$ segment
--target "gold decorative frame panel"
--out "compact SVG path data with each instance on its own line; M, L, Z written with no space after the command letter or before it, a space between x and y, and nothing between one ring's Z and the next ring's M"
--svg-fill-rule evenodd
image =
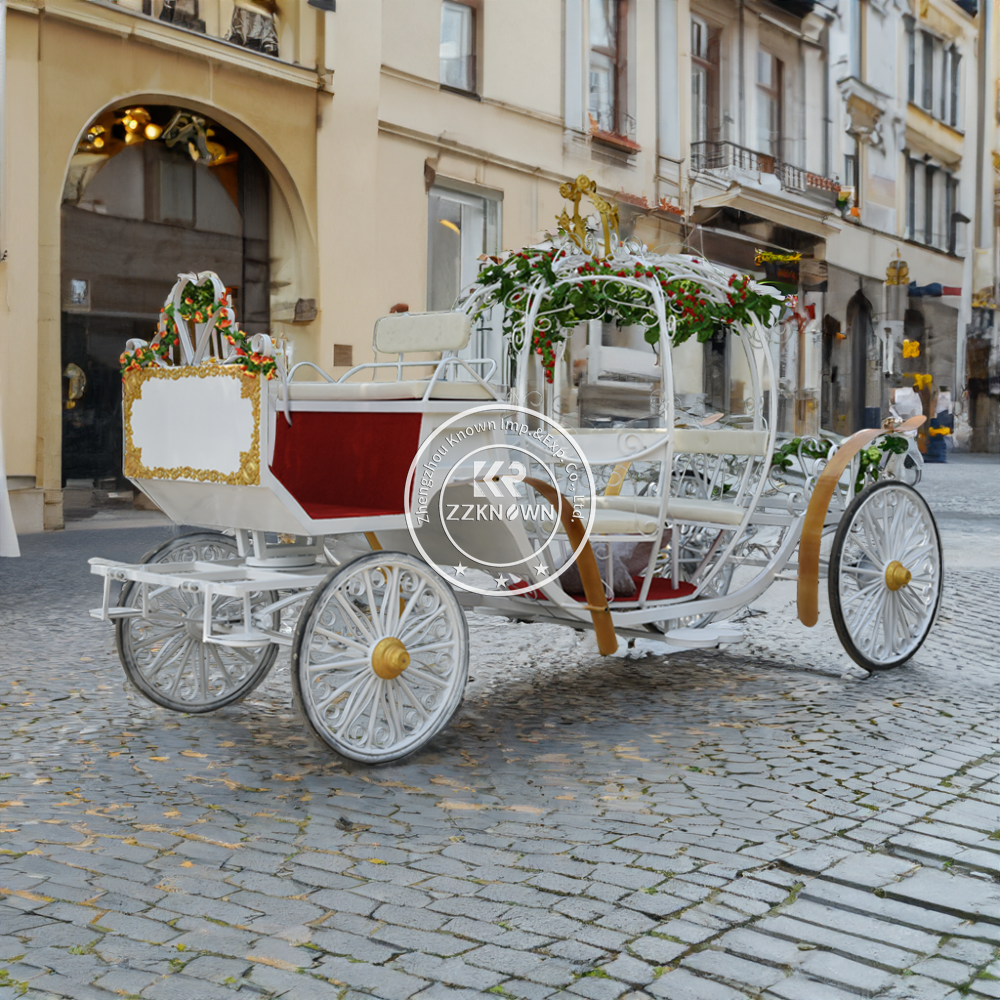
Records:
M241 367L206 364L201 366L149 368L128 372L123 380L123 411L125 440L124 473L128 478L145 479L188 480L246 486L260 485L260 435L261 381L258 375L247 375ZM143 464L141 447L134 446L131 423L133 403L142 398L143 384L152 379L174 379L193 378L235 378L240 380L241 398L251 399L253 427L250 449L240 452L240 463L237 472L225 473L210 469L197 469L190 467L148 468ZM164 432L169 434L169 414L164 414Z

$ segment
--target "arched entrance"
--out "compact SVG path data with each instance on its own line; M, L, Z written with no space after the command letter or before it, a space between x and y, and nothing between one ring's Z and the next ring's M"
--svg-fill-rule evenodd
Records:
M61 316L63 383L63 487L112 492L124 485L122 471L120 355L130 337L151 340L162 304L179 271L214 270L231 289L241 326L251 332L268 332L270 324L270 176L260 160L245 142L201 114L171 105L146 105L105 112L91 124L70 164L63 195L61 215Z

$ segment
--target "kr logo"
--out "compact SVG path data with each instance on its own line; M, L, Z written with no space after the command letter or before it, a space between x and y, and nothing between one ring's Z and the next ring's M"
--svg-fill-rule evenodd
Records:
M526 473L526 467L518 461L508 463L513 474L497 475L505 463L500 460L493 463L488 472L484 473L487 463L483 461L474 461L474 472L473 479L474 495L478 497L489 497L504 498L505 494L498 484L502 483L510 497L517 499L522 497L514 484L524 481Z

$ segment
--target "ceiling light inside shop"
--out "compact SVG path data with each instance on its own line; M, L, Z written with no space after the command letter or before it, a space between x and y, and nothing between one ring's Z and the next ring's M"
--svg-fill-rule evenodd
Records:
M461 235L461 231L459 227L454 223L449 220L442 219L438 221L444 226L452 230L457 234Z

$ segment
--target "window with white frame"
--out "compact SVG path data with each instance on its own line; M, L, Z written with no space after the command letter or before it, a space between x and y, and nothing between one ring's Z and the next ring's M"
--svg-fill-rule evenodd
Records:
M691 16L692 89L692 142L716 141L719 137L720 101L720 61L719 30L700 18Z
M961 128L961 95L962 59L957 45L941 38L926 30L917 30L912 19L906 18L906 39L908 60L907 73L907 97L910 102L917 104L929 114L955 128Z
M467 4L443 0L441 12L440 50L440 82L444 85L461 91L476 92L475 15L475 9Z
M627 0L589 0L589 71L588 75L589 115L599 131L623 136L628 134L626 94L627 84Z
M757 151L779 159L781 155L782 126L783 112L782 89L783 63L765 49L759 49L757 56L756 90L757 94Z
M951 173L940 166L910 155L907 160L906 225L906 238L954 254L958 252L956 217L959 213L959 181Z

